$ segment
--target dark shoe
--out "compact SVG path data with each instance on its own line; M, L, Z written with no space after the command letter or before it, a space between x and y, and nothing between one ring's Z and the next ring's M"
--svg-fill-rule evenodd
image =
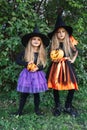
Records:
M43 112L39 110L38 110L34 112L37 113L35 114L39 116L43 115Z
M59 103L58 106L54 108L53 113L54 116L60 116L62 109Z
M19 116L23 115L22 112L16 112L12 113L12 115Z
M72 116L73 117L77 117L78 115L78 113L76 109L72 106L69 107L65 108L64 109L64 113L66 113Z

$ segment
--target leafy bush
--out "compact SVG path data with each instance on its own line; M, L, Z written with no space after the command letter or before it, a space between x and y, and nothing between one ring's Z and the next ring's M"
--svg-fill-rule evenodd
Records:
M87 53L87 49L86 40L87 42L86 32L87 28L86 23L87 16L86 9L86 1L84 1L84 2L80 0L76 2L74 2L67 0L66 5L64 1L60 2L60 4L55 0L44 2L37 0L25 0L27 1L15 0L17 1L5 0L6 1L1 0L0 3L1 7L0 20L0 66L0 91L4 90L7 91L8 91L15 88L17 81L18 75L20 72L22 68L23 67L18 66L15 62L17 55L20 51L24 49L22 45L21 44L21 37L26 33L30 33L33 29L36 22L40 28L40 31L46 34L47 34L52 27L54 26L56 19L56 8L63 7L64 13L66 16L66 21L72 23L72 26L75 31L74 32L75 36L79 42L78 47L79 51L79 55L75 63L75 66L78 78L79 84L82 84L80 85L85 86L87 79L87 64L86 59L87 61L87 56L86 51ZM48 60L48 65L46 69L45 70L46 73L50 63L50 62L49 58ZM51 10L51 15L49 14ZM46 51L49 51L49 47L48 50Z
M0 3L1 5L2 3L0 18L0 23L1 21L0 27L1 31L0 32L0 67L1 71L0 72L0 91L3 90L8 91L15 88L17 81L18 75L21 70L21 67L20 67L15 63L17 55L20 52L24 49L21 43L21 38L25 33L29 33L34 30L33 29L35 25L36 22L40 28L40 32L41 31L45 33L46 33L48 29L48 28L43 19L41 22L41 20L34 10L34 8L33 10L35 4L32 3L35 2L34 3L38 1L35 1L36 0L26 2L20 1L17 0L16 2L12 1L4 1L4 2L1 0ZM45 32L44 31L45 29Z

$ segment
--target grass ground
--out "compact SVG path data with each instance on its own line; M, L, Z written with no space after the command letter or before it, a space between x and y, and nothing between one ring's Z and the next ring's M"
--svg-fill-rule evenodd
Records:
M34 110L33 99L33 95L30 95L27 100L26 104L23 111L24 115L19 117L11 115L11 113L15 112L17 110L19 101L19 95L15 90L11 92L5 93L0 93L0 130L87 130L87 88L86 86L84 87L78 87L80 88L78 92L75 93L73 102L74 106L78 109L79 115L77 118L74 118L66 114L66 116L63 112L59 117L54 117L52 113L52 109L54 105L53 97L52 92L52 90L49 91L45 93L41 93L41 101L40 106L43 111L44 111L44 115L43 116L39 116L35 115ZM60 94L62 106L64 106L64 103L67 92L61 91Z

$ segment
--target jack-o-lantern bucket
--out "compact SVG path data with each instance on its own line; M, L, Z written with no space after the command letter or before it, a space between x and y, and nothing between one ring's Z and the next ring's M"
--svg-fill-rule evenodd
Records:
M50 54L51 59L54 60L61 60L59 59L63 58L64 54L63 50L59 49L60 50L52 50Z
M36 68L36 65L33 63L27 65L27 69L30 71L31 71L35 70L33 69Z

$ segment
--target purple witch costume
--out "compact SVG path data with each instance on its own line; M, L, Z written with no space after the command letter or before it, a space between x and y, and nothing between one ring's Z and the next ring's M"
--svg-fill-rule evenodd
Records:
M28 63L22 60L24 56L24 51L22 54L21 53L17 59L17 63L20 65L24 65L25 67L20 74L18 79L17 90L17 91L25 93L36 93L43 92L47 90L48 90L47 83L45 76L45 74L43 70L43 65L41 64L37 65L39 69L39 70L35 72L31 72L26 69L26 68L28 64ZM31 39L29 38L36 36L41 38L45 47L49 45L49 38L45 35L39 32L39 30L37 26L35 26L35 28L33 32L28 34L25 34L22 39L22 43L25 48L26 46L27 45L29 40ZM37 64L38 54L39 53L34 53L34 63Z
M39 70L35 72L31 72L27 70L27 68L24 68L20 74L18 80L17 87L17 91L25 93L36 93L43 92L47 90L48 90L47 83L45 76L45 73L41 70L43 70L43 66L42 65L38 65ZM17 63L25 66L26 67L27 63L27 62L22 61L22 58L24 54L23 52L22 55L21 53L17 59ZM34 63L38 62L37 61L38 55L38 53L34 53Z

